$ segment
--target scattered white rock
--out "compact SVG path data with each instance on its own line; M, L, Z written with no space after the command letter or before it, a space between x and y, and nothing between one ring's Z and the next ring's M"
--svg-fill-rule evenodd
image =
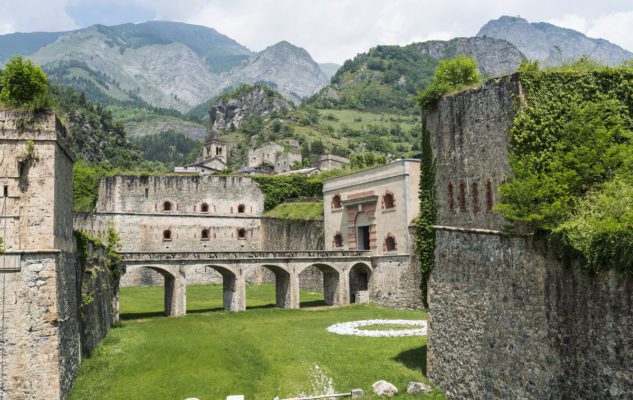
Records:
M361 389L353 389L351 392L351 398L353 399L358 398L362 398L364 395L364 391Z
M327 328L328 332L344 335L350 335L372 337L391 337L414 336L423 336L427 334L427 320L361 320L334 324ZM388 330L366 330L357 328L371 326L373 325L400 325L404 326L417 327L416 329Z
M372 389L376 395L381 396L391 397L398 393L397 388L392 384L384 380L379 380L372 385Z
M408 383L407 389L407 393L415 395L420 394L426 394L431 392L432 388L424 383L412 381Z

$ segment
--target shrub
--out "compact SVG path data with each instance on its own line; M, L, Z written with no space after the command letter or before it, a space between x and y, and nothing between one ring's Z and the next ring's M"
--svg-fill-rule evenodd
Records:
M461 90L470 86L476 85L480 83L482 79L477 69L477 61L474 59L461 55L449 60L440 61L435 72L432 83L423 91L418 95L418 101L421 107L425 109L433 107L442 96L448 93Z

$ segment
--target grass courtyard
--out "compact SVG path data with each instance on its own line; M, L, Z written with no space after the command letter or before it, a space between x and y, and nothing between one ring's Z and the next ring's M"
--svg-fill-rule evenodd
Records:
M358 387L365 390L367 399L372 399L371 384L382 378L395 384L401 393L396 398L414 398L405 394L409 380L428 381L424 378L426 359L426 337L376 338L334 335L325 331L329 325L339 322L367 319L426 319L424 312L394 310L368 305L331 309L322 307L322 294L301 291L302 310L274 309L274 285L250 286L247 291L247 311L239 313L224 312L221 308L221 285L192 285L187 288L188 316L179 318L168 318L161 316L163 305L163 287L121 288L121 325L112 330L90 357L84 359L70 399L182 399L196 397L202 400L224 400L228 394L244 394L247 399L266 399L322 394L331 386L341 393ZM445 399L439 390L424 398L429 399Z

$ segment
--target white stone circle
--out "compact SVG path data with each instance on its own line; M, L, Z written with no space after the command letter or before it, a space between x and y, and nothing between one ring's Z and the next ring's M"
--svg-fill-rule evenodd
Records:
M377 319L375 320L363 320L340 323L332 325L327 328L328 332L344 335L350 335L370 337L391 337L414 336L425 336L427 333L427 320L391 320ZM365 330L357 328L371 326L373 325L398 325L416 327L416 329L388 330Z

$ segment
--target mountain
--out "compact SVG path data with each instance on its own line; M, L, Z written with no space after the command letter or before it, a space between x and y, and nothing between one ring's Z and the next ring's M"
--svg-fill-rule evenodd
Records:
M378 46L345 62L332 78L332 83L308 101L319 108L351 108L361 110L378 110L405 113L415 113L419 110L413 97L431 82L436 67L439 61L462 54L476 59L481 73L485 76L497 76L513 72L518 68L523 57L522 53L508 41L491 38L458 38L447 41L431 41L411 44L406 46Z
M210 120L210 124L215 130L238 129L251 117L262 119L269 117L274 112L286 112L294 110L294 106L278 93L267 87L262 85L245 85L237 90L218 99L209 112Z
M563 62L572 61L586 55L601 63L613 66L620 64L624 61L633 58L633 53L603 39L590 38L579 32L571 29L563 28L545 22L530 23L526 20L518 17L503 16L498 19L489 21L482 27L477 35L479 37L491 37L506 40L513 44L531 60L537 60L547 65L559 65Z
M328 78L307 52L286 42L281 42L258 53L252 52L232 39L210 28L166 21L154 21L138 24L124 24L110 27L99 25L67 33L34 34L16 34L0 36L0 61L17 53L26 54L42 66L52 81L84 91L90 99L110 104L117 103L175 109L184 112L241 84L263 82L295 101L315 93L328 82Z
M299 102L302 98L307 97L317 92L329 82L328 78L306 50L295 46L285 40L265 49L256 55L235 75L231 86L247 83L264 83L288 98Z

